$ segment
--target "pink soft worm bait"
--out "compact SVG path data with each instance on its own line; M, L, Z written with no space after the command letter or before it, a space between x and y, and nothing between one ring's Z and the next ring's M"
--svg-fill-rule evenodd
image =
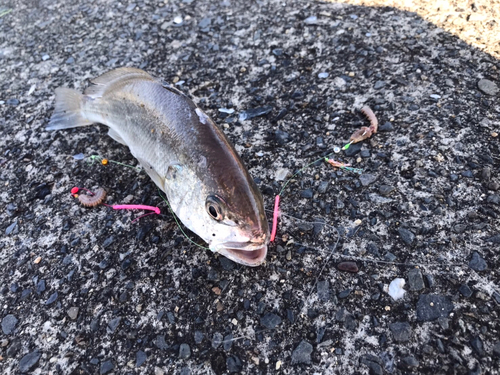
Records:
M113 208L115 210L126 209L130 209L147 210L154 211L154 213L159 214L160 214L160 209L157 207L150 206L144 205L110 205L109 207Z
M277 195L275 199L275 203L273 215L273 221L271 235L270 240L271 242L274 241L276 235L277 229L277 225L279 210L280 195Z

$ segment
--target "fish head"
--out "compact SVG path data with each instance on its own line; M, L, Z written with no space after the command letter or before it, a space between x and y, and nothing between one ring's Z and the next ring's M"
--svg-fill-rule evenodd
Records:
M205 212L206 222L205 226L208 230L208 238L204 238L210 249L238 263L248 266L258 266L264 262L267 254L267 248L269 241L269 227L265 213L263 201L259 191L255 188L256 193L246 197L241 194L226 195L210 193L205 197Z
M266 217L262 195L252 179L245 179L244 181L225 183L221 180L215 181L207 181L208 172L203 178L198 178L196 171L190 171L186 168L175 168L176 174L167 174L169 183L164 186L164 190L167 194L170 206L185 226L200 237L208 244L211 251L216 252L240 264L248 266L257 266L265 262L269 240L269 225Z

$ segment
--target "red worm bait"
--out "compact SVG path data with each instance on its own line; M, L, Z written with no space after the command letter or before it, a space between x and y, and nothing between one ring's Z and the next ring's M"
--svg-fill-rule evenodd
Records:
M371 109L367 106L365 106L361 108L361 112L367 117L371 124L369 128L373 134L377 133L378 127L378 121L375 115Z
M88 207L93 207L97 206L103 202L105 200L106 196L106 191L102 188L98 188L94 194L92 195L81 195L83 194L78 195L78 199L83 206Z
M346 150L351 144L360 142L370 137L377 132L378 128L378 120L373 112L368 106L363 106L361 112L367 117L370 122L370 126L365 128L365 126L360 129L356 131L350 136L349 143L344 146L343 149Z

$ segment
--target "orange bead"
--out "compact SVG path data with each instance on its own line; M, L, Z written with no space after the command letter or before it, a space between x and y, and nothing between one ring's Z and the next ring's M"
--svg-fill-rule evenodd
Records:
M108 160L106 159L102 159L101 163L104 165L107 165L108 164Z

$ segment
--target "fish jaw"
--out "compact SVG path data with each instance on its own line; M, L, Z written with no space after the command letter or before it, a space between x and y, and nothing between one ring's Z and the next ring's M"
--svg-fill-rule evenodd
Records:
M233 247L231 243L227 244L221 244L214 246L210 246L211 250L220 254L235 262L246 266L255 267L261 265L265 261L267 254L267 243L257 244L254 243L247 247L239 247L236 242Z

